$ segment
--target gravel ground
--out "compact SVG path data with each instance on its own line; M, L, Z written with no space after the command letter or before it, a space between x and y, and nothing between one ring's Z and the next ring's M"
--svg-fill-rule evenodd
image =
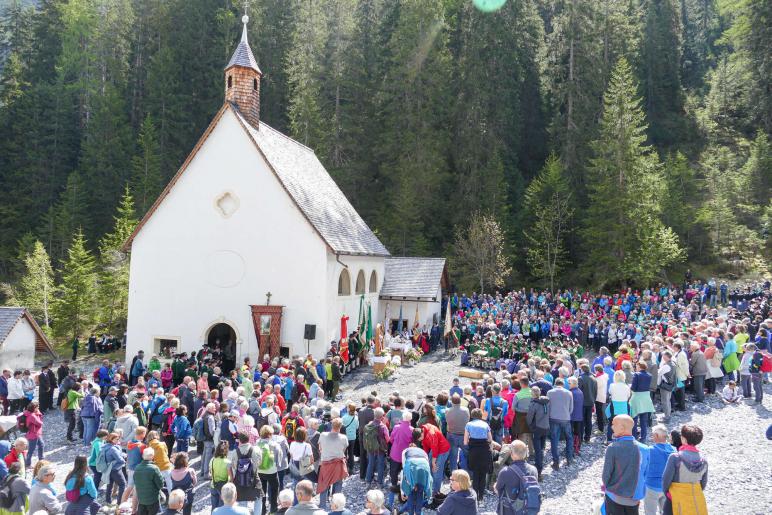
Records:
M669 425L673 429L688 421L699 425L706 435L701 447L710 464L709 482L705 493L711 514L765 514L772 504L772 452L764 434L772 419L772 386L767 385L763 405L742 404L738 406L724 406L717 397L708 397L705 404L696 406L689 403L687 412L674 414ZM605 449L602 436L594 435L591 444L582 446L582 452L572 465L553 472L550 466L545 466L543 488L545 494L542 514L590 514L593 501L600 499L600 477ZM373 390L384 397L396 390L406 397L415 396L417 392L432 393L448 388L458 369L457 361L441 353L427 356L414 367L404 367L388 380L377 383L369 368L361 368L346 376L341 391L343 398L339 405L350 399L357 401ZM45 415L44 437L46 442L46 458L57 464L56 489L63 494L63 481L76 455L87 452L82 443L72 444L65 440L65 425L59 411L52 411ZM364 509L364 498L367 488L356 475L345 482L343 491L349 502L347 507L355 513ZM193 513L207 515L210 511L207 485L198 485ZM492 496L485 496L484 513L495 513L495 503ZM193 467L198 468L198 458L193 451ZM442 490L448 490L447 480Z

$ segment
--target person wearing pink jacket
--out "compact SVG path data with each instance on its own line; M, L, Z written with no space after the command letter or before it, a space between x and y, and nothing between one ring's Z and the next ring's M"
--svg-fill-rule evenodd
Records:
M31 466L32 456L37 448L38 457L38 461L42 460L44 455L44 442L42 437L43 425L43 419L42 414L39 409L39 402L34 400L29 402L23 414L26 418L27 433L25 435L29 443L29 449L26 458L25 467L30 468Z

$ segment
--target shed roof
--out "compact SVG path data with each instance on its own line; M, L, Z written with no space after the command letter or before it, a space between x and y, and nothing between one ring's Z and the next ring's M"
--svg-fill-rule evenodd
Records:
M0 348L16 325L22 317L26 318L36 334L36 339L35 348L36 352L47 352L53 356L55 356L53 349L45 334L26 308L22 307L0 307Z
M402 257L390 257L385 260L384 281L380 293L380 298L398 298L417 299L431 301L440 301L437 297L438 288L441 284L446 270L446 260L442 258Z

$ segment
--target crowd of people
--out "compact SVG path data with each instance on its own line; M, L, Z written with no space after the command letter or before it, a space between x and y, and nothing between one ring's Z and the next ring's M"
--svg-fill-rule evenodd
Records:
M214 514L285 513L296 515L347 514L342 481L356 474L368 487L365 514L418 513L428 507L444 515L476 513L480 504L493 495L501 514L538 513L547 449L553 470L572 466L585 445L607 444L603 477L605 514L636 513L641 502L647 514L682 513L688 508L703 512L708 463L697 448L703 436L699 427L687 424L672 434L654 417L659 410L666 424L673 410L686 410L687 391L697 404L713 394L729 404L753 397L759 403L772 366L771 296L768 283L719 313L709 288L659 289L597 296L566 291L557 294L522 292L450 298L454 328L445 345L461 344L468 359L472 345L500 348L500 355L482 364L486 373L464 385L457 377L442 391L406 395L399 391L337 403L343 365L340 356L277 358L266 356L254 365L248 357L233 371L223 374L216 358L204 351L165 362L140 352L129 364L104 362L95 371L77 371L64 361L55 372L49 364L37 376L38 398L28 373L3 370L0 387L4 413L18 414L19 439L0 442L0 505L8 513L36 513L96 514L105 504L136 514L191 514L196 487L205 485ZM53 489L54 466L44 459L45 412L63 410L68 440L84 444L65 480L64 500ZM516 342L513 348L501 347L501 342Z

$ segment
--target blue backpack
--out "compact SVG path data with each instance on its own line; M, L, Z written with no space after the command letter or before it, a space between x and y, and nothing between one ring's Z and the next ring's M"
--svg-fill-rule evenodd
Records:
M535 515L539 513L542 501L542 495L540 486L536 477L532 475L527 475L521 471L519 467L512 465L509 468L517 475L520 480L520 487L518 491L507 492L499 497L499 503L497 511L498 515Z
M202 442L206 439L206 435L204 429L203 421L203 417L199 417L201 418L196 419L194 423L192 428L192 432L194 439L198 442Z

